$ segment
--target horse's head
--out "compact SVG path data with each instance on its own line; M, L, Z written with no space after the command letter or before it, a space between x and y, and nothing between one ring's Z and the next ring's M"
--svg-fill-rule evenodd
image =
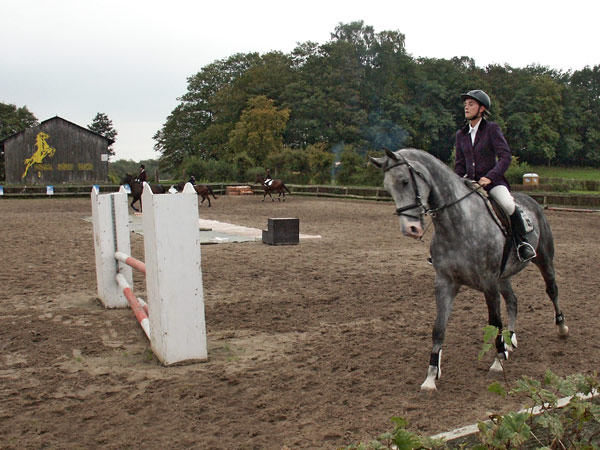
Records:
M431 189L419 164L414 162L409 162L403 154L393 152L386 148L386 156L379 158L370 157L370 162L384 172L384 187L392 197L396 206L396 213L399 217L402 233L406 236L417 239L422 237L424 230L424 216L429 207L427 201Z
M134 181L134 177L130 174L125 174L125 175L121 181L121 184L127 184L132 185L130 184Z

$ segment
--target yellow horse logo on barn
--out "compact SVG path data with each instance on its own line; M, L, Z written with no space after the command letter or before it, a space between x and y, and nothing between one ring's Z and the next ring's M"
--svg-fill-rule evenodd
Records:
M24 179L29 169L35 164L40 164L48 156L53 157L56 151L56 150L48 145L46 141L49 137L49 135L43 132L38 132L36 139L36 143L37 149L33 155L29 158L25 159L24 162L26 165L25 171L22 176Z

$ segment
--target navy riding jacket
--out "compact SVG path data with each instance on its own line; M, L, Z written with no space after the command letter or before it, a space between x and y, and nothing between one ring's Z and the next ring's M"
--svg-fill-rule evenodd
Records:
M498 124L481 119L473 145L472 143L468 124L464 127L457 131L455 145L456 149L455 162L455 173L462 177L466 175L467 178L477 181L482 177L489 178L493 182L484 189L489 190L498 185L504 185L510 190L510 186L504 175L511 163L512 155L507 142Z

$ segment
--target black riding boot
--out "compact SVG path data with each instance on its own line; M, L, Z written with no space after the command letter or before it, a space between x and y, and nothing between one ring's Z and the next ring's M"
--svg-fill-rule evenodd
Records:
M526 262L532 259L537 255L532 245L528 243L526 235L526 230L522 215L518 207L517 206L514 212L510 217L511 228L517 251L518 256L521 261Z

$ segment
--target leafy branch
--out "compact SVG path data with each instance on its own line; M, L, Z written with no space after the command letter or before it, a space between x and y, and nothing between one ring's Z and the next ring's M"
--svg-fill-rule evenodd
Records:
M561 377L548 370L541 381L525 376L517 380L514 387L508 391L498 382L493 383L487 389L502 396L517 395L526 399L527 407L522 411L490 416L489 420L478 423L478 433L468 438L468 442L454 443L425 437L407 429L408 423L403 417L391 418L395 426L391 432L385 433L369 443L360 443L344 448L348 450L371 450L394 449L402 450L425 449L455 449L470 450L530 448L547 449L579 449L600 450L600 404L594 398L600 390L600 381L597 373L587 375L579 374ZM478 359L494 348L494 342L501 332L496 327L486 326L484 330L484 342ZM501 333L505 342L511 342L511 336L507 330ZM505 374L505 381L508 387L508 382Z

